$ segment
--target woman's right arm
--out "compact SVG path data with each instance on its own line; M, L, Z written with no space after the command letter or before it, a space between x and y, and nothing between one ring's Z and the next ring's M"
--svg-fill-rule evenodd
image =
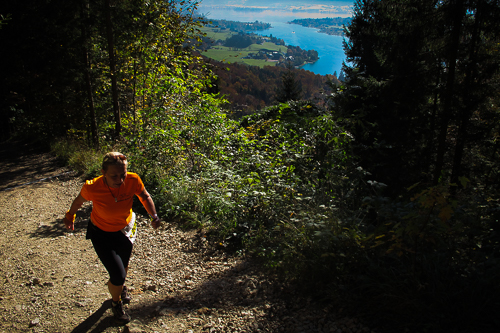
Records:
M67 229L74 230L74 220L76 212L78 211L83 204L83 203L87 201L87 200L83 198L81 194L79 194L75 199L72 204L69 211L68 211L63 219L63 221Z

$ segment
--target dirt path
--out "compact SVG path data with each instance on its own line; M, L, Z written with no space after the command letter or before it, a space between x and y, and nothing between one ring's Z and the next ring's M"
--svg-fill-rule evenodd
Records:
M229 256L210 247L202 235L194 231L185 232L166 222L160 230L153 230L143 216L139 216L140 228L133 255L127 284L132 291L133 299L127 310L133 320L125 327L116 326L111 317L110 302L106 287L107 275L94 252L90 241L85 239L85 229L92 205L86 204L77 215L75 232L69 232L64 229L61 219L82 186L82 180L59 165L49 154L34 150L19 151L2 145L0 152L0 247L0 332L251 332L371 332L354 319L338 317L336 309L317 307L278 284L267 281L249 260Z

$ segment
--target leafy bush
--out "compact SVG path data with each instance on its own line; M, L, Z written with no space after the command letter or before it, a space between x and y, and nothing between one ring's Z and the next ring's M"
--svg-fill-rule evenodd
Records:
M351 220L341 217L339 207L345 208L351 194L349 188L359 173L353 166L347 151L349 136L336 126L330 116L308 102L285 104L269 108L263 112L244 119L240 124L226 118L219 108L220 101L202 93L197 97L190 95L193 102L173 112L162 112L155 115L157 124L168 123L167 127L153 127L154 123L139 136L131 138L123 149L130 156L131 168L142 176L162 213L168 219L207 229L215 241L236 249L243 248L266 260L268 266L284 272L295 271L300 264L305 271L314 260L327 254L332 238L341 243L360 236L355 232L344 232ZM296 260L297 256L305 257L304 264Z
M407 194L398 199L383 198L380 194L367 197L363 200L365 213L359 215L365 217L361 223L365 236L361 240L363 270L351 264L350 271L352 279L346 291L349 301L343 305L358 313L365 313L371 322L389 332L397 332L410 327L417 331L440 332L446 330L457 332L489 331L499 324L494 318L500 308L499 289L496 282L500 272L498 261L499 237L492 226L497 224L494 213L497 203L485 200L480 192L469 186L454 195L449 194L455 185L440 184L433 186L412 187ZM370 209L374 214L369 218ZM462 179L464 186L468 180Z
M92 178L100 174L102 159L102 155L100 152L90 148L81 142L70 140L66 140L65 139L54 141L51 145L51 150L53 154L64 162L74 170L84 175L85 178Z

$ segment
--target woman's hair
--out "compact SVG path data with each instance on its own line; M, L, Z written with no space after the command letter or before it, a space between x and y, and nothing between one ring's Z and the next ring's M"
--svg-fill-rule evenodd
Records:
M102 169L106 172L109 166L112 165L127 165L127 157L124 155L118 152L109 152L104 156L102 165Z

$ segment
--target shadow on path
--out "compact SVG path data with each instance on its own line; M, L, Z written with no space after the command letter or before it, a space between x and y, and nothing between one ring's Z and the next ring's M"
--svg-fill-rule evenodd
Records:
M4 190L28 184L32 182L39 181L42 175L49 178L60 176L67 176L69 171L56 157L51 155L48 148L42 145L30 144L19 142L4 142L0 144L0 190Z
M54 221L51 225L41 225L35 232L31 233L31 237L36 238L55 238L59 236L62 236L68 232L77 233L86 231L90 217L92 206L86 206L88 207L83 207L77 212L77 216L75 220L75 226L74 231L70 231L66 229L62 219L58 219Z
M106 328L111 327L115 327L120 326L114 321L112 316L108 316L104 318L102 318L105 314L107 310L111 307L111 298L102 303L101 307L98 309L86 319L71 331L71 333L98 333L103 332Z

